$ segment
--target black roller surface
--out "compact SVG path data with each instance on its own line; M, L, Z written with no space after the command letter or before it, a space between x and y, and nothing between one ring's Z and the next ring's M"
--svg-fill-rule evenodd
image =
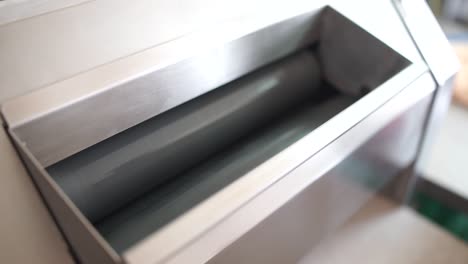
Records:
M128 205L100 221L96 226L105 239L117 252L122 253L136 243L161 228L223 188L230 184L261 164L307 135L344 109L355 102L355 98L343 96L332 96L319 102L312 100L292 110L274 122L258 131L240 139L220 153L178 176L175 180L160 186Z
M51 175L90 221L95 222L165 181L196 165L248 133L263 126L288 109L302 103L312 96L320 88L320 73L318 63L311 52L304 51L284 59L169 111L100 143L47 168Z

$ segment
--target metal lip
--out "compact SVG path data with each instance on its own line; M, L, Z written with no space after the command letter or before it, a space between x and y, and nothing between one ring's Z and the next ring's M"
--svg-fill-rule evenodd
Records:
M27 94L6 101L0 107L6 124L19 135L21 139L29 143L30 149L42 164L47 166L120 132L161 112L178 103L163 101L159 109L143 109L135 106L144 102L149 103L145 98L123 97L134 98L133 102L127 102L126 108L134 114L135 120L131 120L123 114L119 116L102 114L100 122L86 122L100 115L100 108L108 109L108 105L105 101L84 107L90 110L79 119L71 113L61 115L56 113L69 111L79 105L105 95L110 98L111 91L116 91L118 87L126 86L138 79L143 79L152 73L164 70L184 60L188 60L203 53L240 40L252 33L287 20L299 17L307 18L325 7L330 6L346 16L369 33L388 45L414 63L421 60L419 55L397 14L396 9L389 12L382 11L392 7L391 1L366 1L369 7L377 10L376 14L364 17L353 9L349 1L338 0L309 3L301 0L292 5L278 4L268 12L257 15L247 14L209 26L160 44L81 73ZM179 97L178 104L208 90L195 90L188 93L169 91L159 96L172 99ZM82 132L85 126L62 125L73 120L92 128ZM291 50L296 49L293 44L286 44L286 50L281 50L277 56L281 56ZM51 138L45 126L61 128ZM29 130L42 133L38 140ZM259 58L255 64L268 63L264 58ZM113 123L112 127L102 128L104 122ZM379 27L385 29L385 34L380 32ZM130 88L126 95L133 93ZM80 137L72 137L73 133ZM223 82L230 81L227 77ZM395 22L389 26L389 21ZM53 143L56 139L61 142Z
M169 261L178 254L195 244L202 245L196 241L214 236L211 231L221 227L233 215L273 186L278 186L286 175L332 142L332 144L340 137L396 96L415 80L424 75L425 84L433 84L432 79L425 74L428 70L425 64L413 61L411 65L378 87L372 92L313 132L250 173L237 182L213 196L161 230L157 231L124 254L124 260L133 263L141 258L151 256L143 262L156 260ZM2 110L18 148L27 153L34 162L30 166L41 168L52 161L42 163L29 153L28 140L18 134L18 129L57 110L62 110L112 90L117 85L123 85L136 78L145 75L149 72L165 68L204 50L226 43L271 24L276 16L250 18L243 24L238 21L232 22L232 27L228 27L224 24L214 31L209 30L176 40L101 67L8 102L3 106ZM87 225L87 220L82 218L76 208L65 199L63 193L56 192L55 196L63 200L48 200L49 203L64 203L68 211L57 212L76 219ZM410 103L433 91L424 87L404 101ZM214 40L207 41L203 40L204 33L210 35L220 33ZM388 111L382 120L390 118L398 111ZM43 169L35 177L50 177ZM312 183L313 178L299 183L300 187ZM98 240L103 239L92 232L81 235L92 236ZM283 194L294 195L301 188ZM118 128L105 136L109 137L113 133L118 133ZM183 50L191 44L196 44L189 50ZM199 227L193 229L193 223L200 223ZM184 233L184 239L177 238L180 233ZM199 220L208 216L208 222ZM360 143L355 141L352 146L356 147ZM150 59L143 57L150 54ZM51 100L42 101L45 97ZM30 103L37 104L33 108ZM258 221L252 218L248 221ZM142 117L137 123L146 118ZM129 127L128 123L122 127ZM291 49L298 48L294 45ZM370 136L366 133L363 137Z
M215 232L226 225L233 227L238 219L236 218L247 204L251 208L257 204L256 199L261 197L271 186L280 186L286 178L290 179L289 173L299 167L306 161L314 159L315 155L335 144L340 137L353 129L356 125L365 120L375 131L388 120L400 113L407 106L430 93L436 88L431 77L427 75L427 67L423 64L412 64L354 104L343 111L303 138L247 174L243 177L187 212L162 229L156 231L121 255L122 259L115 253L69 200L64 193L60 191L42 166L30 153L27 145L18 138L14 131L10 130L13 139L29 165L34 167L33 176L47 182L48 188L53 188L54 204L60 204L63 216L77 218L87 233L81 236L95 239L108 256L118 262L122 261L130 263L160 263L171 262L173 258L183 257L190 252L192 246L203 245L196 241L217 237ZM282 196L282 203L275 204L273 209L278 207L321 176L322 172L316 172L314 177L302 179L294 184L295 188ZM248 230L272 211L249 219L249 225L237 226L239 233L223 238L222 243L228 243ZM369 120L370 116L382 108L387 109L376 124L375 119ZM416 89L408 89L411 84L421 79L425 85ZM347 141L348 147L351 151L362 143L357 141ZM219 248L206 249L205 254L218 252ZM359 135L362 139L369 138L373 132ZM395 103L394 96L406 102L402 104ZM340 143L330 151L337 151L341 149ZM333 166L329 163L318 162L323 166ZM197 223L197 228L193 228L193 223ZM432 89L427 88L432 83ZM177 235L183 233L183 238ZM386 107L388 101L391 106ZM158 247L157 253L153 250ZM393 109L397 105L397 110Z
M123 262L121 257L107 242L79 210L37 160L28 149L26 144L21 141L13 131L8 130L10 136L17 149L20 156L38 188L40 189L42 198L47 201L46 205L51 212L54 220L56 222L61 233L65 236L67 245L73 247L76 254L76 248L79 247L89 255L84 256L78 252L80 260L85 261L90 258L96 259L103 263L115 264ZM64 226L62 221L65 221L67 225L73 225L73 228L68 228ZM76 236L73 240L68 238L71 234Z
M217 240L227 244L218 245L222 248L236 239L296 194L322 176L325 168L319 166L333 167L334 162L317 161L315 155L325 155L327 159L335 156L332 160L336 161L337 156L343 157L375 133L389 121L421 99L427 96L435 90L435 83L424 67L411 67L398 76L386 82L373 93L369 94L353 105L349 107L303 138L245 175L241 178L178 218L162 229L157 231L128 250L123 255L124 259L131 263L184 263L179 260L187 257L197 251L186 250L192 247L196 248L204 245L199 241L214 239L210 237L221 229L242 229L242 231ZM296 168L300 170L314 171L314 178L310 175L296 182L295 188L284 194L284 201L267 206L275 209L260 213L262 216L256 219L249 219L249 224L237 226L237 222L242 220L238 216L243 214L243 210L251 210L257 199L261 200L263 195L271 188L282 185L282 181L291 181L291 174ZM321 170L306 169L301 167L310 162L316 164ZM364 134L360 129L353 129L361 124L368 128ZM183 233L184 237L176 240L169 239ZM218 249L208 249L212 256L216 254ZM198 223L196 229L193 228L193 223ZM400 86L396 95L392 93ZM393 94L389 97L382 96L385 94ZM371 118L375 114L380 118ZM211 213L216 207L216 214ZM157 253L153 250L158 247Z
M19 137L30 145L30 149L42 165L47 166L178 105L235 79L249 72L300 49L314 41L311 35L320 9L314 9L279 22L271 23L271 18L246 19L241 25L238 21L217 26L164 44L121 61L101 67L90 72L6 102L2 107L2 111L8 125ZM186 50L187 45L192 48Z
M444 85L451 77L457 73L460 67L460 63L445 35L429 7L423 0L392 0L407 30L423 59L428 66L435 79L439 85Z
M324 7L320 5L297 13L288 13L281 15L260 16L254 17L248 16L242 17L242 21L232 20L203 29L183 35L134 54L58 82L21 96L10 99L2 104L2 110L9 126L13 128L24 124L47 114L105 91L119 85L144 76L228 43L246 36L257 31L292 18L306 14L310 12L317 13ZM40 100L40 105L36 102Z

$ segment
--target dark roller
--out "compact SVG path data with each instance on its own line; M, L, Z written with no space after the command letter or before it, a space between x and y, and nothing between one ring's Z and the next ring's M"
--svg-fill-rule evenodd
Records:
M122 253L155 231L161 228L226 186L230 184L269 159L307 135L347 107L356 101L353 97L332 95L323 100L307 102L300 106L291 110L281 118L256 132L251 133L219 153L180 175L168 183L161 185L100 221L96 226L100 233L118 253Z
M319 91L320 83L320 72L318 62L311 52L304 51L267 66L255 72L177 107L125 131L47 168L49 172L77 206L92 222L96 222L160 184L194 166L251 132L264 126L289 109L308 100Z

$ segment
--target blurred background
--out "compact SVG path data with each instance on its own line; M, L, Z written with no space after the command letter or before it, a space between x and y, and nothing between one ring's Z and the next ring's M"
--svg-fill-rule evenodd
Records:
M436 136L434 144L431 149L431 153L420 179L423 187L418 189L413 198L413 204L420 213L446 229L463 240L468 241L468 81L467 61L468 57L468 0L430 0L428 2L439 21L445 33L456 51L462 65L459 73L454 83L454 93L451 105L440 130ZM442 192L436 188L437 185L443 187L447 192Z

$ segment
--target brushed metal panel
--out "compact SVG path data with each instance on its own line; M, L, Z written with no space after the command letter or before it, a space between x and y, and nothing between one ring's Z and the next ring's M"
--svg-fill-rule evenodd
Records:
M28 150L25 145L19 140L15 134L10 131L10 134L17 149L29 173L40 190L42 195L47 202L48 206L51 210L60 230L65 234L67 240L82 263L92 263L115 264L122 263L122 259L104 240L61 190L45 170Z
M357 124L363 125L362 119L377 109L384 103L392 99L398 92L427 70L426 66L415 63L385 83L374 92L365 97L357 103L330 121L327 126L322 127L273 159L247 175L240 181L219 193L162 230L124 254L130 260L137 260L141 257L146 256L154 260L181 262L186 263L191 255L200 260L205 260L229 244L228 240L241 235L298 192L298 186L306 186L304 179L298 183L291 183L293 188L289 189L276 184L279 202L263 208L249 203L250 213L239 219L245 219L244 227L231 222L235 229L217 229L222 225L230 225L225 222L234 221L231 212L237 214L237 209L252 199L258 199L257 195L297 166L306 159L320 150L344 132ZM126 85L128 80L143 76L159 67L165 67L191 54L186 53L179 57L173 54L181 51L181 46L170 46L173 53L162 63L152 67L135 67L129 75L129 64L123 63L119 66L121 71L116 78L114 68L110 67L109 75L102 75L103 71L95 70L79 82L73 81L68 83L72 86L71 93L63 92L55 93L57 88L63 87L66 83L61 83L57 86L47 88L33 95L15 101L13 108L6 107L8 113L5 117L10 118L10 125L15 124L20 126L52 111L84 101L91 104L79 109L91 110L89 117L94 118L95 109L108 106L109 102L121 101L127 99L123 93L119 95L120 99L110 96L101 96L117 85ZM84 254L90 258L95 250L99 251L97 255L103 257L105 262L120 261L102 240L76 210L50 180L48 175L41 169L42 164L37 163L27 149L32 141L21 136L15 138L18 147L24 150L26 154L25 158L34 161L28 165L39 170L33 170L35 174L42 174L49 186L42 187L45 192L56 192L49 200L58 207L57 212L65 212L69 220L65 227L78 244L77 248L83 250ZM415 94L411 94L402 105L396 105L392 111L388 110L387 116L383 116L378 120L372 119L372 124L366 123L374 132L368 132L354 135L355 141L346 143L346 151L352 151L365 141L368 137L387 122L408 104L414 103L415 98L423 96L426 92L419 90ZM100 133L101 138L95 136L94 141L99 141L141 121L133 119L132 123L121 124L122 128ZM231 35L226 35L214 41L215 44L234 39L246 32L247 27ZM52 138L57 135L46 135L51 130L44 121L42 129L34 130ZM198 90L184 98L177 98L178 103L205 92ZM198 242L211 240L219 242L209 245L217 245L212 248L205 248L208 244ZM214 233L231 230L233 231L225 237L221 238ZM100 101L93 101L88 99L95 96L105 98ZM329 158L322 160L322 166L328 166L337 160L330 162L324 162ZM425 82L428 87L434 84L428 76ZM179 94L164 94L165 98L171 99ZM85 228L73 230L73 223ZM212 63L209 68L205 68L207 74L212 70ZM75 151L92 143L82 144ZM176 105L172 100L166 107ZM140 91L138 96L144 96L146 92ZM193 223L201 224L193 230ZM63 125L62 121L74 119L61 119L58 123ZM87 87L83 89L73 89L80 86ZM135 101L135 105L141 102L141 98ZM224 82L230 77L222 76ZM83 111L76 116L85 116ZM73 141L62 141L62 145ZM319 171L324 172L326 168L322 167ZM200 221L204 218L208 217L206 222ZM97 242L98 247L90 246ZM158 252L154 252L154 248L158 248ZM307 179L309 185L312 179ZM179 238L179 233L185 236ZM168 76L175 73L168 72ZM34 106L27 103L34 102ZM114 119L107 119L114 123ZM155 53L163 51L164 48ZM49 163L54 162L52 158ZM163 70L171 69L168 67ZM154 115L153 111L150 116Z
M216 47L199 55L176 64L170 64L158 69L146 69L147 73L142 76L133 76L129 79L119 80L110 87L99 87L105 91L94 92L83 98L78 97L57 108L49 108L46 113L37 112L27 119L17 120L24 107L35 107L48 104L48 100L55 100L59 97L70 98L70 93L48 93L3 105L3 112L10 127L28 144L29 148L43 166L47 166L150 118L173 107L236 79L258 68L292 53L314 42L316 12L311 12L261 30L225 45ZM179 52L178 46L171 46L171 52Z
M318 56L322 66L323 78L334 87L345 94L358 97L369 92L380 85L383 81L396 74L409 64L409 61L400 56L386 44L378 40L360 27L355 25L351 20L332 8L328 7L323 10L319 24L320 38L319 36Z
M359 103L376 94L377 90L362 99L314 131L274 157L248 173L244 176L191 210L162 229L148 237L123 254L124 258L131 263L203 263L218 253L288 201L308 186L312 184L361 145L392 120L434 91L436 85L430 75L426 73L387 103L343 134L341 125L351 117L347 114L355 115ZM336 141L329 140L329 136L337 137ZM312 156L307 162L302 164L304 160ZM290 175L289 173L296 168L296 172ZM321 145L326 141L334 143ZM336 136L334 129L338 129Z
M387 125L369 140L311 185L304 190L243 236L210 260L210 264L221 263L225 264L236 263L269 263L273 264L296 263L312 248L327 236L331 234L336 230L377 192L383 188L403 170L411 165L416 156L418 146L421 141L424 122L431 99L429 95ZM294 171L287 177L293 177ZM309 176L314 171L308 171Z
M458 59L450 44L425 0L393 0L405 25L423 58L431 70L439 85L444 85L458 70L460 66Z
M138 73L145 70L147 66L139 67L143 62L166 57L154 51L169 42L172 44L179 43L180 48L178 52L185 53L207 45L219 36L242 31L244 35L263 23L267 25L330 4L345 14L362 27L412 61L417 60L419 55L392 5L391 0L361 0L360 4L367 9L356 8L355 4L347 0L283 0L279 1L251 0L226 1L192 0L175 1L159 0L137 0L133 1L97 0L11 23L0 27L0 69L0 98L0 102L45 87L54 86L57 92L71 93L76 87L70 84L82 79L108 82L119 74L121 65L126 64L127 74L116 79L126 78L133 73L127 69L138 69ZM54 6L63 6L83 0L55 1ZM96 79L94 75L95 71L107 72Z
M265 126L298 105L314 99L321 91L320 69L317 60L311 51L304 51L286 58L204 95L126 131L47 168L48 172L90 221L96 222L150 190L170 180L229 146L248 134Z
M424 72L425 68L412 65L348 108L325 124L229 186L177 219L161 230L150 236L123 254L126 259L132 263L152 263L174 257L171 261L186 263L193 257L196 262L203 262L224 248L232 241L239 237L307 186L311 184L325 172L358 147L374 133L403 111L434 90L434 82L428 74L424 74L413 83L409 81ZM82 215L78 211L29 152L26 145L11 131L10 131L31 172L60 222L61 227L79 254L90 260L101 257L101 262L120 262L119 258L116 254ZM309 157L321 149L326 150L310 165L319 167L306 169L317 172L316 177L286 177L286 184L279 180ZM265 196L263 191L273 184L274 194ZM324 149L333 140L355 125L355 127L344 134L348 140L342 137ZM395 91L404 90L392 100ZM359 123L363 118L377 109L378 110ZM220 236L217 232L230 232ZM408 89L404 88L408 83L412 83ZM389 100L382 108L378 107ZM334 156L338 152L341 156Z
M283 115L270 124L239 140L234 144L225 148L213 156L162 185L141 196L130 204L119 209L116 213L109 216L96 224L96 227L117 252L123 252L138 242L166 225L189 210L243 176L250 171L290 146L303 137L319 127L329 119L338 114L344 109L354 103L355 99L344 96L335 95L319 102L308 102ZM178 160L181 164L184 160Z
M163 58L165 59L164 63L155 66L154 62L146 64L147 65L142 66L142 61L136 62L136 60L124 60L115 62L115 64L103 66L90 72L78 76L70 82L62 82L42 90L38 93L31 97L24 97L28 99L21 99L16 102L21 102L9 114L17 115L18 119L10 119L18 124L29 121L34 118L50 111L56 110L63 106L75 103L82 99L98 94L106 90L113 85L117 83L120 84L136 76L142 76L150 68L153 70L157 67L166 66L176 61L185 56L188 56L188 53L181 56L176 56L173 54L170 56ZM354 125L362 119L366 115L378 108L381 104L389 100L398 92L398 88L404 87L417 76L422 72L426 70L425 66L421 66L418 70L414 70L418 67L410 67L400 74L405 77L396 78L391 80L386 84L384 84L382 88L386 88L380 92L371 94L367 97L363 99L363 103L365 101L366 103L357 104L356 106L352 107L353 111L347 111L339 118L334 120L339 120L341 121L330 122L329 124L337 125L337 128L335 129L330 128L330 126L326 129L321 129L322 132L314 134L317 135L321 135L319 139L324 142L328 142L336 137L340 133ZM155 257L157 258L163 256L161 259L165 258L175 256L171 254L177 254L175 261L182 260L189 255L183 255L186 254L190 254L190 250L182 252L185 254L178 254L179 246L181 245L185 246L188 242L192 242L183 239L174 242L168 239L168 252L166 249L162 250L162 251L166 250L166 252L159 253L159 251L153 254L162 254ZM228 207L233 205L232 200L224 204L222 199L217 203L212 205L217 205L210 208L211 210L204 210L205 216L213 217L215 221L214 222L212 218L208 220L212 223L217 223L216 221L221 219L225 216L227 211L223 207L227 206L230 210L234 207ZM5 85L9 87L12 87L23 80L27 82L31 81L33 79L27 78L28 75L23 72L20 74L15 73L13 74L8 74L8 72L4 71L2 76L5 76L9 78L0 78L0 79L10 81L15 84L15 85ZM172 234L180 234L187 235L194 239L199 239L199 235L206 231L209 226L202 223L200 227L194 232L193 230L187 228L185 229L179 229L179 233L174 233ZM252 23L249 26L237 28L241 33L237 32L233 35L225 36L222 38L215 40L215 42L217 41L221 42L231 40L237 36L243 35L247 31L252 29ZM292 160L282 159L284 160L278 159L283 162L281 162L279 172L282 168L284 172L296 166L297 164L297 160L290 161ZM200 252L192 255L199 259L207 259L207 256L212 255L214 251L219 250L219 248L215 248L213 249L197 251L194 252ZM58 76L69 76L70 72L66 64L63 68L58 67L53 69L59 69L58 71L64 70L65 71L55 75L52 77L48 76L46 79L55 81ZM386 37L383 35L388 34L386 35L398 36L402 37L405 41L402 41L402 46L406 45L410 48L407 50L414 50L414 47L405 40L407 40L407 34L397 34L392 31L387 34L387 32L381 36ZM302 149L300 153L304 152L305 155L298 155L302 157L308 156L326 145L321 146L320 144L312 144L312 151L308 149ZM25 67L24 61L20 60L21 61L16 64L11 68L17 69L21 68L21 71L27 71L33 69L34 63L28 64L31 68ZM18 147L22 149L27 151L27 142L22 141L22 139L16 138L17 143ZM189 40L185 39L185 44L176 47L172 46L174 52L182 52L183 49L180 47L188 47ZM29 26L24 27L23 30L17 31L21 34L27 33L31 29L33 22L27 25ZM297 6L292 5L290 1L283 1L283 8L289 4L298 10L301 10L302 6L296 5ZM220 24L221 26L216 30L209 31L209 30L204 32L216 32L220 33L226 29L224 24ZM138 254L142 252L151 253L150 251L142 251L138 252L138 251L133 252L128 256L135 257L139 257L144 255ZM243 191L234 194L240 194L247 196L241 198L248 198L242 202L244 202L248 200L253 197L248 195L253 193L246 192L245 194ZM66 52L74 55L78 57L83 54L80 52L70 52L69 50L65 50L56 49L62 52ZM202 249L207 244L199 243L195 243L197 245L191 244L191 249L198 247ZM50 64L54 64L54 60L49 57L45 56L45 61L50 62ZM210 214L218 209L222 210L218 213L221 217L220 219L218 215L214 216ZM264 187L257 188L255 194L264 189L265 184L259 184ZM255 209L249 212L254 212L254 214L249 215L249 214L244 215L255 219ZM166 49L158 49L158 52L151 53L154 55L161 55L161 51ZM7 54L9 56L12 54L8 54L8 49L0 49L3 52L2 55ZM34 162L31 166L40 168L41 164ZM139 56L132 57L133 59L137 57L140 58L148 53L141 53L143 54L138 54ZM69 90L65 89L58 93L54 93L65 87L71 87ZM348 4L343 4L343 6L347 5L353 7L354 10L355 4L353 3ZM79 234L78 237L82 235L86 236L88 231L91 231L85 229L84 234ZM193 212L189 212L188 216L192 215L192 218L186 218L193 221ZM400 21L397 19L394 20L390 19L391 20L399 25L400 25ZM40 100L46 98L51 98L50 101L45 102ZM228 240L237 234L228 234ZM248 219L248 221L258 221L247 218L249 217L239 218L240 219ZM50 199L55 203L60 203L60 201L54 199ZM371 20L369 19L368 23L372 24L373 21L381 21L379 20ZM132 66L131 68L132 62L138 65L138 66L134 68ZM72 210L71 211L72 215L76 213L79 217L80 214ZM35 103L33 107L26 102L33 102ZM381 1L380 3L388 4L390 1ZM387 13L396 14L393 9L389 9L392 10ZM367 17L363 15L362 16L362 12L358 12L357 14L362 17ZM30 158L34 160L29 154L24 158L26 159ZM221 248L227 244L225 240L221 245ZM206 37L201 34L196 36L199 38ZM43 189L55 191L54 188L50 189L46 187ZM58 191L58 197L63 198L61 193ZM374 12L374 17L378 16L379 12ZM263 12L254 12L254 15L261 14ZM5 63L10 63L12 60L1 60L7 62ZM119 56L121 55L120 51L114 54ZM51 70L50 68L45 70L50 74ZM87 87L83 89L74 89L78 87ZM216 241L220 237L212 236ZM136 247L136 249L146 248L144 247L140 247L141 245ZM66 62L72 64L73 60L72 59ZM149 240L144 242L154 242L154 239ZM274 173L277 170L271 169L270 172ZM197 42L198 44L202 43L207 43L210 41L202 42ZM396 113L392 112L388 116L392 116ZM30 41L31 45L34 46L34 41ZM380 121L376 121L377 127L380 123ZM433 83L427 81L428 86ZM325 135L323 131L325 131L330 135ZM241 233L250 228L248 226ZM44 171L39 170L39 173L45 173ZM382 24L376 23L375 27L378 28L377 24L381 25ZM14 38L12 33L10 41ZM256 24L253 25L259 26L262 23ZM393 43L397 43L398 41L393 40ZM56 47L52 47L49 51L54 49ZM276 5L277 8L282 6L280 5ZM159 57L156 56L151 58L153 59ZM146 67L150 64L153 67ZM275 182L274 178L270 183ZM342 3L351 1L341 1ZM39 23L39 27L44 25ZM34 82L34 84L40 83L42 82ZM111 134L117 132L119 131L113 131ZM178 225L180 221L173 225ZM239 231L237 228L233 232ZM153 246L152 251L156 250ZM251 181L250 183L255 183L255 181ZM238 206L243 203L237 203ZM274 3L265 3L270 4L274 5ZM397 31L402 32L399 28ZM395 108L399 109L400 105ZM283 169L282 165L286 164ZM233 199L237 199L234 196L233 194ZM304 3L311 1L303 1ZM370 5L373 1L370 1L369 3ZM303 12L304 8L299 12ZM21 45L17 45L17 46L21 48ZM16 47L13 51L17 51ZM92 64L90 64L84 68L88 67ZM420 91L420 95L424 92ZM82 241L79 243L87 243ZM177 244L175 248L173 244ZM105 51L105 49L100 49L100 51L103 50ZM407 51L402 51L403 54ZM32 87L27 87L28 90ZM204 209L207 209L206 204ZM379 31L377 29L374 33ZM131 71L127 69L132 68ZM265 180L272 180L271 178ZM44 55L37 53L41 56ZM107 62L106 59L102 60ZM44 83L43 79L40 80ZM343 117L348 117L348 121L346 118ZM45 176L48 177L48 175L44 174ZM80 17L79 15L74 17ZM276 20L279 17L275 17ZM47 37L43 38L47 40ZM20 87L23 84L19 84ZM49 96L45 96L43 95L51 95ZM385 120L385 117L381 118ZM203 238L207 238L204 235ZM171 238L170 236L165 238ZM21 43L27 43L25 42L20 42ZM61 44L58 45L60 48ZM50 104L51 100L53 103ZM374 1L376 3L379 1ZM235 29L237 27L232 27ZM413 74L408 74L411 72ZM364 100L366 98L369 100ZM365 136L370 136L366 134ZM68 228L73 228L69 226ZM150 245L148 243L148 248ZM163 246L165 244L160 244ZM279 9L275 11L279 11ZM26 24L22 24L23 26ZM235 34L239 33L239 35ZM9 44L14 42L10 42ZM25 56L29 58L31 57ZM13 134L15 133L13 130ZM282 192L278 192L281 194ZM249 223L245 224L249 225ZM169 252L170 254L166 254ZM378 10L382 11L381 9ZM267 13L271 12L264 12ZM56 64L59 65L60 63ZM190 38L187 39L190 40ZM236 203L233 204L236 205Z
M244 124L230 124L230 136L223 137L206 146L203 151L199 151L197 158L187 156L190 152L184 150L185 156L172 151L176 148L164 148L165 154L161 155L152 151L164 142L172 142L184 134L185 148L200 141L191 141L186 131L191 131L204 122L178 127L179 131L169 132L165 129L158 131L159 135L152 139L144 137L147 147L133 145L124 146L133 140L112 146L112 150L101 150L100 154L87 150L63 162L68 165L57 165L50 168L51 173L85 215L94 222L136 197L141 192L155 186L159 179L165 179L184 169L184 165L177 163L175 156L185 161L190 160L192 165L204 157L215 147L219 148L244 127L270 120L267 116L274 116L285 109L283 102L299 102L318 87L305 79L315 80L325 79L344 94L359 98L402 70L409 62L384 44L331 8L325 8L318 19L318 30L313 23L293 30L288 35L298 36L304 46L314 41L319 41L318 47L312 50L319 55L319 62L311 64L296 55L292 55L268 68L274 70L271 74L264 71L266 77L275 79L281 75L279 81L273 80L273 85L267 85L269 93L263 92L266 87L254 79L240 81L245 85L242 89L243 98L248 98L248 104L257 107L271 103L271 107L254 110L255 114L248 114L249 118L240 118ZM100 94L51 113L14 129L24 141L28 143L28 147L39 160L71 150L73 146L84 147L88 144L97 143L102 136L124 129L117 121L137 123L147 117L159 113L154 109L163 105L169 109L181 102L177 99L160 101L150 99L164 97L166 92L171 91L179 97L183 94L190 94L198 87L213 89L216 84L206 79L215 79L224 82L223 77L229 80L230 76L223 76L225 72L235 72L244 70L241 65L232 60L226 66L213 64L213 67L220 66L226 69L210 71L211 76L198 76L193 73L202 68L207 57L196 58L196 63L184 62L171 66L170 70L177 72L180 77L173 75L165 76L164 71L151 73L154 83L147 81L143 92L137 83L150 77L145 76L131 82L125 87L115 87L104 94ZM291 22L294 26L299 18L283 22L285 23L255 33L251 36L254 40L263 42L262 36L267 36L273 41L285 38L284 32L279 32L278 28L285 28L291 31ZM206 113L206 123L226 112L239 113L237 104L243 104L247 102L239 96L235 103L228 98L216 102L220 110ZM250 48L254 50L255 60L264 61L272 60L267 56L259 56L265 45L247 41L248 47L240 50L231 50L230 56L241 56ZM196 109L187 114L187 118L195 118L200 110ZM94 111L106 99L110 106ZM236 89L237 85L233 84L218 89ZM313 20L314 13L308 13L306 21ZM145 160L150 162L142 162L141 155L135 153L146 153ZM208 130L196 133L209 137ZM77 168L79 163L83 169L69 170L65 167ZM155 140L160 143L149 146L148 142ZM284 96L274 93L275 90L284 92ZM249 111L250 107L244 106L242 111ZM252 96L259 99L256 103L252 101ZM255 122L250 122L255 116L259 116ZM190 78L193 74L202 79ZM126 152L130 147L137 151ZM318 69L323 67L323 76ZM259 88L262 93L257 96ZM219 123L218 128L224 127ZM164 82L157 81L164 78ZM118 188L125 185L125 189Z
M243 20L240 26L237 21L230 24L220 26L215 30L209 27L205 30L161 45L147 53L136 56L101 67L81 76L52 85L35 93L4 103L2 111L10 127L14 127L22 138L29 143L30 150L45 167L56 162L174 106L212 89L243 74L253 68L260 66L314 41L314 13L325 4L317 2L313 5L316 9L309 8L302 10L295 6L281 12L277 10L271 14L252 19ZM368 77L380 67L367 67L371 65L382 65L373 61L382 57L374 56L366 56L366 49L359 50L353 49L351 53L367 61L354 66L341 60L335 61L330 56L339 52L324 52L328 67L334 74L331 80L350 78L354 82L338 82L339 87L349 87L353 93L362 85L371 89L381 82L380 78ZM375 50L386 45L379 44L368 34L357 28L353 31L358 40L350 39L354 46L375 46ZM388 34L379 36L393 47L397 43L409 43L402 41L406 37L398 36L399 42L394 41L401 29L398 23L392 23L390 28L385 27ZM218 46L246 35L254 31L291 16L293 11L297 14L303 14L285 23L281 23L250 36L243 38L238 42L231 42L222 48ZM358 16L346 2L337 1L336 6L343 14L350 13L350 19ZM415 47L406 45L404 49L396 45L403 55ZM172 65L195 54L200 55L177 66ZM344 72L355 73L359 67L358 78L352 78L354 74L349 74L345 78L340 74ZM393 50L386 48L390 57L395 59ZM397 19L396 13L386 18L392 20ZM368 22L359 20L361 24L369 26ZM347 66L338 71L337 65ZM365 42L372 39L373 45ZM356 80L366 82L354 84ZM391 3L384 2L392 9ZM50 126L55 128L51 134ZM325 36L334 36L330 32ZM385 61L394 61L386 57ZM332 32L341 31L335 28ZM362 73L367 73L363 79Z
M53 0L41 0L29 1L8 0L0 2L0 26L4 26L19 20L29 19L29 18L40 15L53 12L61 9L68 8L90 1L95 1L93 0L59 0L61 1Z
M68 248L56 225L41 198L41 196L31 180L18 155L9 139L6 131L2 127L0 130L0 162L1 173L0 180L0 209L2 217L0 219L0 262L5 263L25 263L48 264L73 264L73 259L69 253Z

